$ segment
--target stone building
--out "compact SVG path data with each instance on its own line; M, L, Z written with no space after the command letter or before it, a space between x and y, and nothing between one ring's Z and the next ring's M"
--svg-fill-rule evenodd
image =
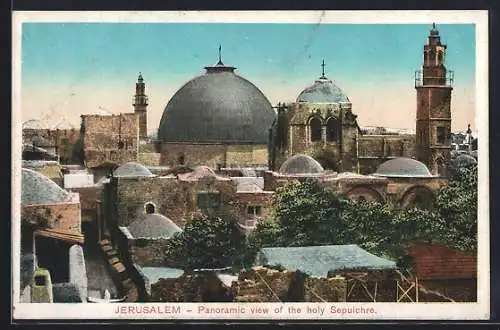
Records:
M54 285L54 289L59 293L64 294L64 292L76 288L68 288L68 283L78 284L76 290L86 297L85 282L83 278L74 274L75 269L85 267L81 250L74 245L81 246L85 240L81 230L80 208L79 195L65 191L50 179L35 171L22 168L21 201L21 259L24 263L21 268L21 290L25 290L30 284L31 278L37 268L44 268L50 273L51 281ZM60 295L54 293L54 301ZM29 298L29 292L22 292Z
M22 133L23 143L32 145L35 147L41 148L50 153L57 154L61 164L70 164L74 162L74 157L75 147L79 138L79 131L73 127L70 123L63 119L51 128L44 121L38 120L30 120L23 123Z
M285 160L296 154L306 154L319 161L324 168L339 172L345 171L366 174L373 173L381 163L399 157L416 158L430 168L432 173L447 176L446 167L449 163L451 143L450 137L451 119L450 107L452 74L444 66L445 45L441 44L439 34L434 24L430 32L428 44L424 46L424 59L423 70L415 75L415 86L417 93L416 133L395 132L382 128L373 131L361 129L352 104L349 99L337 85L325 76L324 65L321 77L299 94L295 102L290 104L279 104L277 118L270 132L269 145L269 168L276 171Z
M115 164L120 165L128 162L137 160L139 140L139 121L136 113L123 113L115 115L98 115L94 114L81 116L81 123L80 136L81 142L82 160L87 168L103 167L107 164Z
M179 89L170 100L166 106L158 130L158 147L161 154L161 165L204 165L212 168L234 166L265 166L268 161L268 131L275 117L271 104L263 93L249 81L234 72L235 67L223 65L219 54L219 60L216 65L205 67L206 73L191 80Z

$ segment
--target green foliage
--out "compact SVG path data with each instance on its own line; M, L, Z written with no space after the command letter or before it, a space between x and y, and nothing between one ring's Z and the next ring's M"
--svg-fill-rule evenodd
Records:
M188 222L185 227L183 232L178 234L171 240L172 248L167 253L165 262L171 266L189 270L201 268L219 268L237 266L241 264L243 256L246 250L245 237L238 227L236 220L217 217L201 216Z
M338 244L344 231L341 220L341 208L342 204L336 193L324 188L318 181L311 179L306 179L303 181L294 181L283 187L277 189L275 197L273 200L273 207L277 223L279 227L279 242L284 246L296 246Z
M476 251L477 243L477 211L478 189L478 171L477 166L467 168L461 168L455 173L452 181L439 192L436 203L443 228L443 239L447 242L450 247L466 251Z
M431 209L423 209L417 208L402 210L388 203L375 203L362 200L358 201L342 198L313 180L295 181L277 190L273 203L275 221L262 221L249 237L248 261L261 247L278 246L298 246L336 244L356 244L370 252L383 257L394 259L403 258L408 247L418 244L440 244L470 252L475 251L477 240L477 167L459 170L448 184L438 193L435 207Z

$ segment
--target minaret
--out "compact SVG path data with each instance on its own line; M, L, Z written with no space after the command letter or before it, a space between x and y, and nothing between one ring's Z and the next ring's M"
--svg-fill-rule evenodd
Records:
M415 86L417 93L416 130L416 155L417 159L425 164L434 175L446 176L446 167L450 160L451 156L451 97L453 78L453 72L447 70L444 64L446 51L446 45L441 43L440 36L435 24L434 23L428 37L428 42L424 47L424 51L422 71L417 71L415 75Z
M143 139L147 138L147 113L148 99L145 93L145 84L141 73L139 73L138 79L136 85L136 92L133 105L134 107L134 112L137 114L139 122L139 138Z

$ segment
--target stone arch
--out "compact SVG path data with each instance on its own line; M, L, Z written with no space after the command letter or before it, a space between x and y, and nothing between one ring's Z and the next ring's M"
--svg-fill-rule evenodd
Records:
M326 133L327 141L335 141L335 142L339 141L341 132L341 128L340 123L338 119L334 117L329 117L326 121Z
M382 195L377 191L376 190L369 187L363 186L359 186L351 189L347 191L347 195L350 199L357 200L363 200L371 202L382 202L384 199Z
M309 127L309 137L311 142L317 142L322 140L322 119L318 116L314 116L309 119L308 123Z
M428 187L423 185L417 185L409 188L403 193L400 200L400 204L401 208L406 209L413 208L413 207L425 209L430 209L434 208L435 202L436 197L434 192Z

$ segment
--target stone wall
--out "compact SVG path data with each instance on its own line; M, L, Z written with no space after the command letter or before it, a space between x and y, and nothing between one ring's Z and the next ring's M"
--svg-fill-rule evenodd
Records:
M114 187L110 189L112 197L108 201L114 203L116 212L110 215L111 219L119 226L127 226L144 213L144 204L150 201L156 205L156 212L165 215L181 227L192 217L198 214L199 210L197 204L197 195L198 191L212 191L220 193L220 207L217 211L216 215L223 216L237 216L239 208L234 203L236 200L236 189L235 184L231 181L216 181L209 183L205 183L197 181L181 181L173 177L139 177L135 178L113 178L110 184Z
M245 225L248 220L255 220L254 215L248 214L247 209L248 206L261 206L261 211L260 218L269 219L272 210L271 205L272 196L275 194L272 192L239 192L235 195L237 203L239 206L238 219L241 223Z
M139 152L137 162L145 166L159 166L160 164L161 155L160 153L148 152Z
M126 113L124 114L103 116L101 115L82 115L82 126L81 133L83 141L83 149L85 157L85 163L87 167L97 167L105 163L111 163L122 164L128 162L137 160L139 135L138 117L133 113Z
M90 187L74 188L70 190L78 193L80 197L80 203L81 207L82 215L81 214L82 221L97 222L97 200L100 200L102 197L103 186L94 186Z
M37 136L47 140L53 144L55 148L55 152L59 157L61 164L71 164L73 161L73 153L75 145L79 138L80 134L79 130L75 129L64 129L60 130L46 129L23 129L22 133L23 141L30 142L32 138Z
M77 287L83 302L87 297L87 293L88 283L87 274L83 249L80 245L74 245L70 247L69 254L69 282L73 284Z
M327 278L322 278L308 277L305 282L305 294L304 301L311 302L346 302L347 287L347 283L343 277L339 276Z
M360 168L360 172L364 174L370 174L376 172L378 166L382 163L390 159L398 157L404 157L413 158L416 156L415 135L410 134L406 135L367 135L359 136L358 141L358 153Z
M431 280L425 280L419 281L420 288L419 297L419 302L450 302L445 297L453 299L456 302L477 302L477 280L475 279L453 279Z
M230 290L224 286L214 272L203 272L194 274L184 274L180 277L175 279L161 279L157 282L151 285L151 296L150 301L155 302L225 302L232 301Z
M344 278L339 276L328 278L319 278L311 277L299 272L291 271L283 271L261 267L253 267L253 268L241 271L238 277L238 282L233 282L232 289L232 293L235 302L318 302L322 301L335 302L341 302L346 301L347 288L347 284Z
M161 146L161 152L160 165L172 166L181 164L191 166L203 165L215 168L219 165L226 167L266 166L268 162L268 154L267 145L243 145L206 144L176 143L163 143Z
M54 229L62 231L68 231L77 234L81 234L81 209L79 203L66 203L62 204L53 204L31 205L23 205L21 209L21 219L25 222L33 223L40 228Z

